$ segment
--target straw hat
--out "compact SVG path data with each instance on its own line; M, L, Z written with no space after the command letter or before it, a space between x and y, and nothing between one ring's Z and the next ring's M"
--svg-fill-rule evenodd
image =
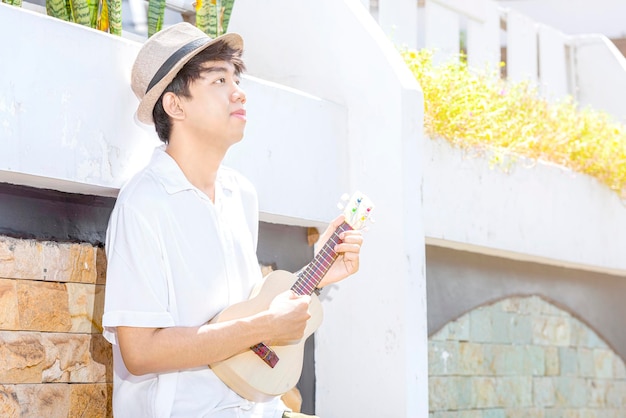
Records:
M199 29L191 24L183 22L171 26L156 33L147 40L139 52L132 69L131 78L131 88L140 101L136 114L139 121L148 124L153 124L152 112L155 104L165 89L184 65L192 58L207 47L219 40L224 40L232 49L243 50L243 41L240 35L233 33L228 33L212 39Z

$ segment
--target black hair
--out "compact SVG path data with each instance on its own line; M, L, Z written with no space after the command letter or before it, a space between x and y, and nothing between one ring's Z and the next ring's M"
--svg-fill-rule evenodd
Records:
M189 87L192 82L200 78L204 71L204 63L211 61L223 61L230 62L235 68L235 72L239 75L245 71L245 66L241 56L243 51L232 48L226 41L221 40L216 42L200 52L184 65L163 92L155 104L152 114L157 134L162 142L168 144L172 126L170 118L163 108L162 99L165 93L170 92L183 97L190 97Z

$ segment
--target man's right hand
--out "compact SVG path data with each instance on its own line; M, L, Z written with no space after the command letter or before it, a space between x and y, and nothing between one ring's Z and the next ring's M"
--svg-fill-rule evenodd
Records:
M308 309L311 297L307 295L298 295L291 290L288 290L277 295L272 301L268 310L272 317L272 329L273 337L271 343L273 345L287 344L291 342L297 341L303 338L307 322L310 317Z

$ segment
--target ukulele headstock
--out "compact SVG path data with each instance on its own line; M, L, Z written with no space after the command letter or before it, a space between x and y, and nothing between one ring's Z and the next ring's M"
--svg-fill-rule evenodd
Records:
M364 194L358 191L352 194L345 205L343 205L343 213L346 223L351 226L355 230L359 230L364 228L366 223L370 218L374 205L372 201Z

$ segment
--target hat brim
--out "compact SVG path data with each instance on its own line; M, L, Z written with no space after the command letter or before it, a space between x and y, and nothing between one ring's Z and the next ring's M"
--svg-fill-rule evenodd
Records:
M163 92L175 77L183 66L190 60L199 53L210 46L219 41L224 41L231 47L237 50L243 51L243 39L238 33L227 33L213 39L197 48L181 58L164 77L147 92L139 103L136 113L136 118L144 124L153 125L154 121L152 115L154 107Z

